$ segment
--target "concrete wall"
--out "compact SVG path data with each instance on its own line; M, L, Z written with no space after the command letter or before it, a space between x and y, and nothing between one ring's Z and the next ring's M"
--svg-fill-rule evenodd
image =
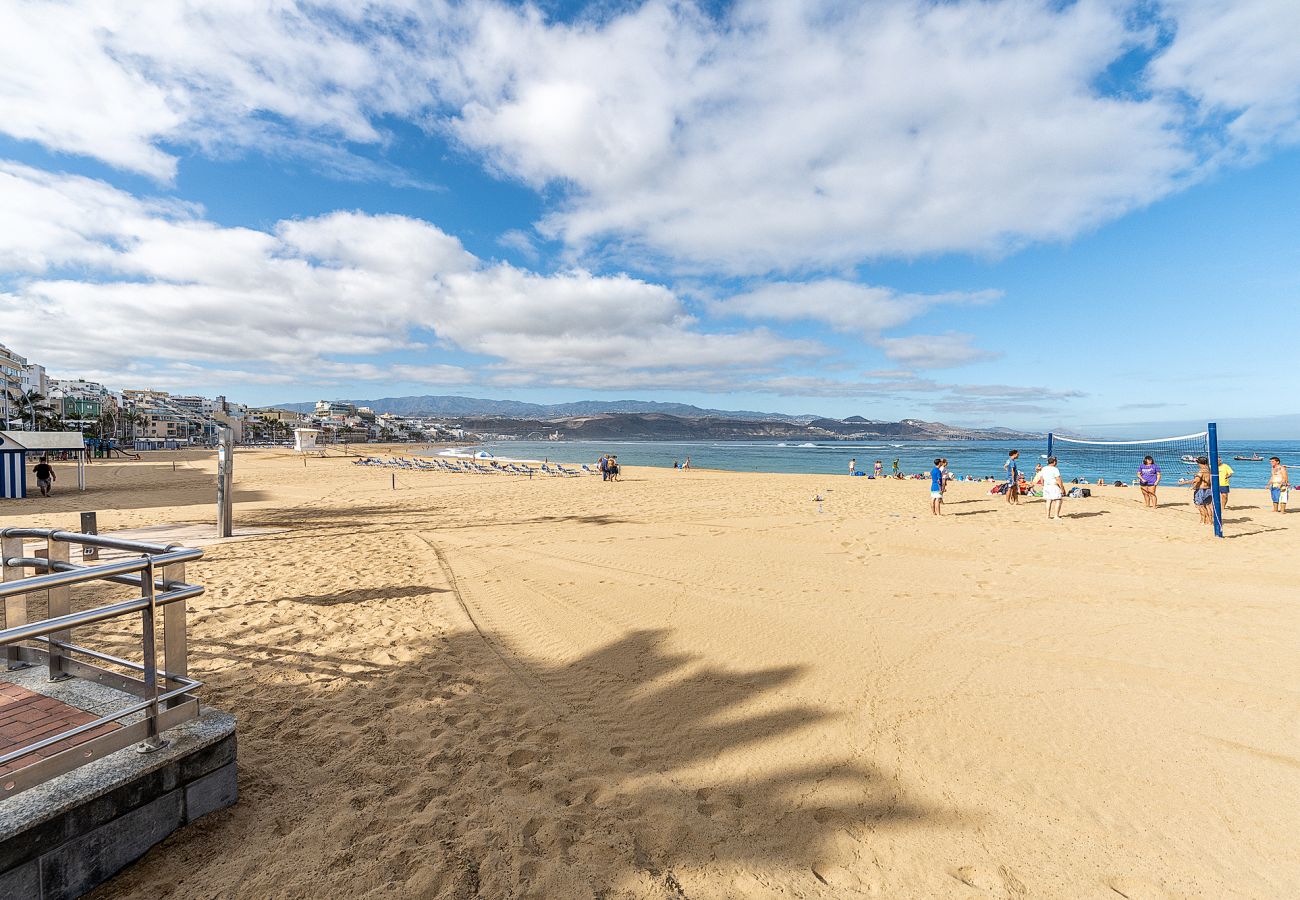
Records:
M138 774L128 771L126 779L113 778L113 766L103 767L93 776L104 780L103 792L85 792L72 803L50 808L58 794L34 789L0 803L0 823L12 814L29 818L22 828L3 827L4 838L0 842L0 898L28 898L44 900L71 900L100 885L183 825L236 802L236 739L232 719L225 735L214 742L177 750L165 763ZM108 763L115 756L138 755L128 748L99 762ZM86 776L80 770L61 776L59 780ZM46 804L46 810L30 810L32 804ZM121 761L129 771L134 760Z

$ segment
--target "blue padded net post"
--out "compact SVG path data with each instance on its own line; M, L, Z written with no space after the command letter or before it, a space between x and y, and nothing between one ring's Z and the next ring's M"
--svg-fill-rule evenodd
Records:
M1220 491L1219 466L1220 466L1217 433L1217 423L1208 423L1207 429L1213 498L1213 525L1215 536L1219 538L1223 538L1222 519L1222 505Z

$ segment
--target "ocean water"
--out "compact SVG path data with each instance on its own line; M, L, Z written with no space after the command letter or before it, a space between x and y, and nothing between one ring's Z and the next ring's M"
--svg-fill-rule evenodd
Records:
M950 469L959 477L1001 476L1009 448L1020 449L1020 468L1030 474L1046 452L1045 441L1029 443L1010 441L948 441L892 442L709 441L687 442L506 441L485 443L471 448L459 448L453 453L467 456L483 450L499 458L593 465L603 453L616 454L623 465L671 468L674 462L689 459L693 468L751 472L802 473L846 476L849 459L856 458L858 469L871 473L875 459L881 459L886 476L891 472L893 459L898 458L900 471L910 474L928 472L936 457L947 457ZM1232 483L1236 487L1264 487L1270 470L1267 462L1234 462L1231 456L1258 453L1265 458L1276 454L1293 467L1292 482L1300 480L1300 441L1220 442L1220 454L1236 471ZM1065 447L1056 450L1064 480L1132 480L1142 452L1135 452L1130 470L1122 459L1105 466L1083 458L1073 467ZM1156 458L1164 471L1163 484L1172 485L1195 468L1180 461L1181 451Z

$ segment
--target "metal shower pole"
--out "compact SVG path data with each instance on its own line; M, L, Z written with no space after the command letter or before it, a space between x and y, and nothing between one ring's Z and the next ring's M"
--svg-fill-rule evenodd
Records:
M217 500L217 521L219 537L231 537L233 530L233 429L222 425L219 429Z

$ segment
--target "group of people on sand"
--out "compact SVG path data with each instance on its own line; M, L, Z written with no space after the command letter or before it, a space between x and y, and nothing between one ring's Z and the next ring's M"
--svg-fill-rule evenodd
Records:
M1005 495L1009 504L1018 505L1021 496L1041 485L1049 519L1059 519L1067 490L1055 456L1048 457L1046 466L1037 465L1031 481L1019 468L1019 450L1010 450L1005 464ZM1198 470L1194 477L1179 480L1179 485L1190 485L1193 492L1193 505L1197 508L1201 524L1213 524L1214 481L1208 456L1199 456L1197 460ZM1154 509L1158 507L1157 489L1161 483L1162 471L1152 456L1146 455L1137 469L1136 478L1145 508ZM1269 486L1274 511L1285 514L1289 496L1289 472L1278 456L1270 457L1271 472ZM947 471L947 459L937 458L931 471L931 507L933 515L941 515L944 492L953 475ZM1220 509L1227 510L1234 470L1227 462L1220 460L1218 473ZM1098 479L1098 485L1105 483L1103 479ZM1087 483L1076 479L1075 484Z
M603 481L613 481L615 482L619 480L620 469L617 456L609 454L604 454L597 460L597 466Z
M1209 458L1203 455L1196 458L1198 469L1193 478L1179 478L1178 484L1190 486L1193 492L1193 504L1197 509L1202 524L1213 525L1214 481ZM1271 469L1269 483L1270 497L1275 512L1285 513L1289 497L1289 470L1276 455L1269 459ZM1162 471L1149 454L1137 470L1137 482L1142 493L1144 506L1151 509L1158 508L1157 489L1161 482ZM1218 491L1221 511L1226 511L1229 503L1231 479L1236 472L1226 461L1220 460L1218 467Z
M1055 456L1048 457L1046 466L1036 465L1032 481L1021 470L1019 464L1019 451L1014 449L1009 451L1007 461L1003 464L1006 475L1006 482L1004 492L1009 505L1019 505L1021 495L1029 494L1036 487L1041 486L1043 499L1047 502L1048 520L1060 519L1063 502L1066 490Z
M883 471L883 461L877 458L874 462L871 478L880 479L884 478ZM856 458L849 460L848 470L849 476L860 475L866 475L866 472L858 471ZM899 466L900 462L899 458L894 458L892 464L892 478L902 479L904 477L900 472Z

